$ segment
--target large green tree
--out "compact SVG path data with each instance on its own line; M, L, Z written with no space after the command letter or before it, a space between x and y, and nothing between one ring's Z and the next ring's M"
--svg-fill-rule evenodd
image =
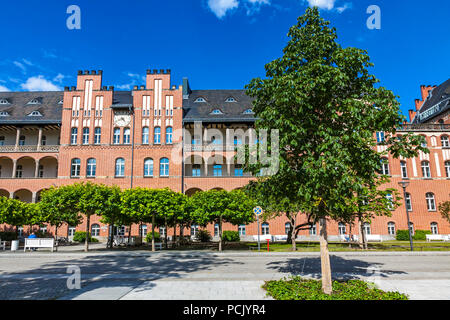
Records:
M200 225L205 226L211 223L216 223L219 227L219 251L222 251L222 228L224 221L235 225L243 224L247 224L253 221L254 219L253 209L256 203L241 190L234 190L230 192L223 190L209 190L211 191L198 192L192 196L192 204L195 209L193 216L193 220Z
M395 157L402 156L406 158L417 155L417 150L420 146L421 138L410 134L396 136L396 129L404 123L405 117L400 114L399 103L393 93L378 84L379 80L369 73L368 68L373 66L366 51L351 47L343 48L337 42L337 32L319 15L319 11L317 7L307 9L306 13L298 18L298 23L289 29L289 41L283 52L283 56L267 64L265 79L255 78L246 86L248 95L255 98L253 110L259 119L256 124L257 129L279 129L280 172L289 172L289 177L295 177L297 184L297 194L305 200L304 210L311 213L313 220L319 221L322 270L322 284L324 293L331 294L331 269L328 251L327 234L327 219L339 220L350 212L355 212L351 199L377 180L380 157L374 137L376 132L385 132L385 149Z
M439 210L443 218L447 220L450 224L450 200L444 202L439 205Z

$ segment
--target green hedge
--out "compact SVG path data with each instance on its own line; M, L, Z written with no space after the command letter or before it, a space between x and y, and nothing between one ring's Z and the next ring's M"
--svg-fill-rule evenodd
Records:
M8 241L17 240L17 234L14 232L0 232L0 237L1 241Z
M147 233L145 240L147 243L151 243L152 241L152 232L148 232L150 233ZM155 242L161 242L160 234L159 232L155 232Z
M209 231L205 230L199 230L196 235L195 238L197 241L204 242L210 242L212 239L212 237Z
M86 236L86 232L82 231L76 231L74 235L73 240L75 242L85 242ZM89 242L99 242L96 238L92 238L90 232L89 234Z
M431 234L431 231L423 230L416 230L414 236L413 235L413 240L419 241L423 241L426 240L426 236L427 234ZM401 241L409 241L409 231L407 230L397 230L397 233L396 240Z
M228 242L239 242L240 240L239 232L237 231L223 231L222 238L223 241Z

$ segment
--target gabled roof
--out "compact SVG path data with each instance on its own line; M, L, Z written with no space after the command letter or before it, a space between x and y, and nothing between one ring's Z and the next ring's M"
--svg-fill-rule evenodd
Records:
M444 112L450 108L450 79L449 79L443 83L439 86L430 91L430 96L426 99L421 108L414 119L414 123L420 123L425 122Z
M252 103L253 99L245 94L245 90L191 90L188 98L183 100L183 104L184 116L183 121L186 122L201 121L206 122L237 122L241 121L248 122L254 122L256 119L254 114L244 114L244 111L253 107ZM232 103L225 101L232 96L237 101ZM205 98L206 102L194 102L200 97ZM212 114L212 112L217 109L223 112L221 114Z
M8 100L9 104L0 104L0 112L8 112L9 116L7 117L0 117L0 124L60 124L62 116L62 107L59 103L63 98L64 92L0 92L0 99L4 98ZM38 117L28 116L34 111L38 111L42 116ZM30 104L28 103L34 99L38 99L41 104Z

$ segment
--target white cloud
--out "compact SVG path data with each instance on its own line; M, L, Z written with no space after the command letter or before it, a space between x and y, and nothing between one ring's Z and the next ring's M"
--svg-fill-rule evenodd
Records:
M208 0L208 5L211 11L220 19L224 17L227 13L230 10L235 9L239 6L239 2L236 0Z
M270 0L245 0L249 3L244 6L247 8L247 15L249 15L249 16L259 12L262 6L265 5L269 5L271 4Z
M334 6L336 0L307 0L309 4L311 7L316 6L320 8L321 9L331 10L335 7Z
M7 87L0 85L0 92L9 92L10 91Z
M26 83L22 84L21 83L21 88L25 90L32 91L61 91L62 89L50 81L45 79L42 75L40 75L36 77L31 77L27 79Z
M345 3L343 6L339 7L336 8L336 10L340 13L344 12L345 10L353 8L352 7L352 3Z
M58 75L53 78L54 83L55 82L62 83L62 80L66 77L63 74L59 73L58 74Z
M15 61L12 63L19 68L20 68L25 75L26 72L26 68L21 62Z

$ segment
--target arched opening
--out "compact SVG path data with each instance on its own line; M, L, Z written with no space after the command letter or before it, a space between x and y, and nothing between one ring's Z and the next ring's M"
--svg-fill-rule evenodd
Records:
M56 158L52 157L45 157L39 160L38 177L41 178L56 178L58 173L58 162Z
M13 160L9 158L5 157L0 157L0 178L11 178L12 176L13 164Z
M188 197L190 197L194 195L196 193L202 191L201 189L197 188L190 188L192 189L188 189L185 193Z
M14 192L14 199L21 200L19 201L30 203L32 202L32 192L26 189L21 189Z
M36 160L30 157L23 157L17 160L16 172L15 177L18 178L34 178L35 176Z
M185 166L185 175L188 177L203 177L206 175L205 170L205 163L204 158L198 155L192 155L188 157L184 160Z
M0 197L4 197L8 198L10 197L10 193L6 190L2 189L0 189Z

